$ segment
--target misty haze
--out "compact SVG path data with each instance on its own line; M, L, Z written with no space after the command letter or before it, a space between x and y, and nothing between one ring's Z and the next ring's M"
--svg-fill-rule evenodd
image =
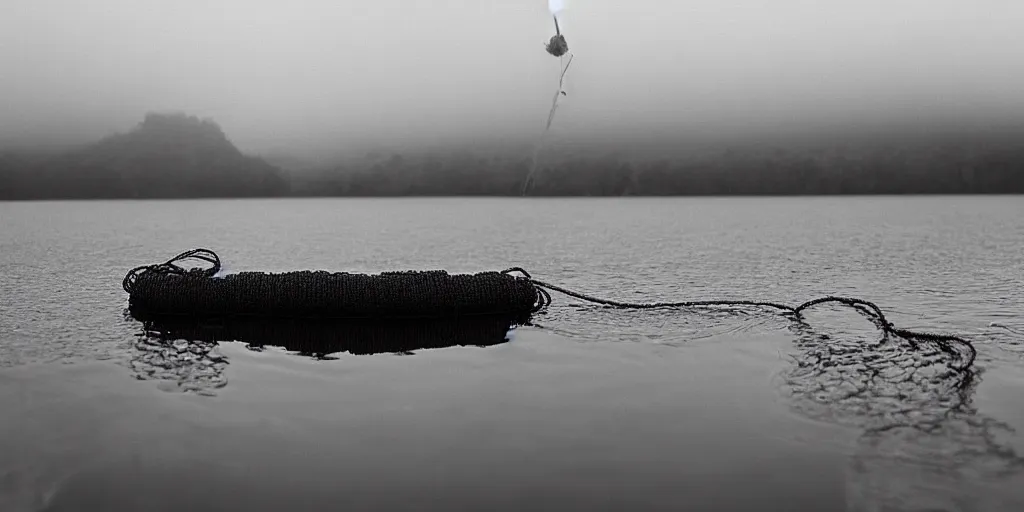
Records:
M379 510L818 512L940 511L1017 512L1024 510L1024 364L1024 3L998 0L861 0L853 3L792 0L295 0L8 0L0 12L0 512Z
M0 22L0 198L346 195L631 195L1023 192L1024 118L1023 7L1011 2L864 1L829 7L809 2L681 2L577 0L560 15L574 58L551 131L541 137L561 63L541 49L553 29L544 1L252 2L221 0L200 6L159 1L98 0L90 3L47 0L8 5ZM220 152L238 151L274 166L276 178L265 178L265 165L252 160L219 167L196 147L210 142L184 121L179 134L156 133L95 148L114 135L131 133L151 114L193 117L215 123L225 135ZM220 183L196 183L170 190L160 184L178 170ZM253 187L243 182L247 173L275 182ZM59 183L64 180L94 182L85 188Z

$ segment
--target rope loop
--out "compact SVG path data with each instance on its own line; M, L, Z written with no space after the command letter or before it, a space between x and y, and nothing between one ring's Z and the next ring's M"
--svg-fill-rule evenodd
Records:
M524 269L520 267L512 267L500 272L503 274L511 275L513 273L519 273L524 277L532 280L532 275Z
M134 268L127 273L122 284L124 290L130 294L139 276L147 272L178 274L182 275L191 273L206 277L211 277L217 274L221 268L221 262L217 254L207 249L200 248L184 252L163 263L145 265ZM211 264L210 268L193 268L187 269L176 264L190 259L197 260Z

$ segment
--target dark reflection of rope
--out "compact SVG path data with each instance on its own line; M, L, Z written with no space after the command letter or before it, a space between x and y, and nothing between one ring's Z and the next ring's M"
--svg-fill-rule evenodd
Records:
M172 383L178 390L212 395L216 389L222 388L228 383L224 371L227 366L227 360L216 352L217 342L180 339L165 336L161 333L143 329L136 338L129 365L139 380L154 380Z
M938 346L926 347L901 338L881 338L865 343L816 333L807 324L797 324L791 328L797 335L797 351L791 368L783 374L784 386L797 412L810 418L852 427L860 432L857 451L851 455L856 480L869 487L864 498L887 510L918 510L913 502L924 498L949 503L960 496L975 500L978 496L965 488L965 483L989 484L999 479L1024 476L1024 457L997 439L998 433L1013 434L1014 430L1010 425L980 414L973 402L974 393L981 381L980 374L970 370L971 378L963 378L942 363L946 355ZM930 490L928 496L913 490L915 483L925 482ZM877 320L866 310L861 312L870 319Z
M194 318L179 316L149 315L136 316L127 311L127 316L142 322L143 328L136 341L131 365L139 379L173 382L180 390L208 393L227 384L223 372L228 362L214 350L220 342L243 342L248 350L261 351L266 347L280 347L289 352L319 360L335 359L332 354L345 353L355 356L379 354L409 354L422 350L455 347L489 347L507 342L510 330L525 323L526 318L521 315L468 316L459 318L375 321L281 318Z

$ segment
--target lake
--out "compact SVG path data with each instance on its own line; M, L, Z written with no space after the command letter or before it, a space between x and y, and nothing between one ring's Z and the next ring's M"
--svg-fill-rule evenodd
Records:
M1024 511L1024 311L1024 196L941 197L220 200L0 203L0 511L167 510L423 510ZM361 272L437 269L463 273L523 266L537 279L605 298L637 302L698 299L753 299L795 304L833 293L874 301L899 328L956 334L970 340L978 352L972 385L958 390L941 351L897 339L881 340L877 328L853 309L823 305L806 313L806 327L765 309L621 310L597 307L554 293L551 308L501 343L372 355L337 353L328 358L241 343L156 340L124 312L127 298L120 281L132 266L162 262L197 246L216 250L228 271L325 269Z

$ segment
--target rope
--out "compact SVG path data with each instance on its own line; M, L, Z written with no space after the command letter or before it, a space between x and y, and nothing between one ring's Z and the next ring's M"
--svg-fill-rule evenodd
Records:
M471 274L449 274L441 270L386 272L375 275L342 272L298 271L281 273L241 272L214 279L221 267L220 259L208 249L196 249L178 255L164 263L136 267L127 273L123 281L123 288L129 295L129 311L136 319L172 315L194 318L243 317L366 319L423 318L444 318L483 315L509 315L515 318L531 315L548 303L546 292L540 291L528 280L494 271ZM186 259L206 263L205 268L185 269Z
M122 284L123 288L127 293L131 294L138 277L146 272L181 274L193 274L207 277L211 277L217 274L221 268L220 258L211 250L199 248L184 252L163 263L139 266L129 271L126 275ZM186 269L175 264L190 259L200 260L212 264L212 267L204 269L200 268Z
M523 185L522 194L525 196L537 168L538 158L554 119L560 97L565 95L564 88L564 82L566 74L573 60L574 54L570 53L567 64L561 67L561 63L564 59L560 57L561 72L558 87L554 95L545 128L541 134L534 152L530 170Z
M618 301L600 298L534 279L528 272L518 266L503 271L503 273L519 273L532 282L538 291L538 299L535 312L543 310L551 304L550 290L588 302L619 309L667 309L721 307L760 307L780 310L783 315L803 324L802 313L807 309L826 303L837 303L854 308L867 316L883 332L883 337L894 336L907 340L916 348L917 342L931 342L946 354L951 355L962 361L960 365L952 366L955 370L964 371L972 366L977 356L976 350L972 343L963 338L953 335L914 331L898 328L893 323L889 322L880 307L869 301L850 297L828 296L807 301L795 307L775 302L744 300L718 300L636 303ZM966 357L953 346L958 345L966 349Z
M998 322L991 322L988 327L995 328L999 328L1011 333L1018 335L1024 335L1024 331L1015 328Z
M209 249L194 249L180 254L163 263L139 266L126 273L122 286L136 300L179 312L215 312L219 309L267 314L293 309L315 312L323 308L325 314L337 311L363 312L370 316L382 312L406 312L412 308L424 314L451 311L469 314L481 308L496 307L534 314L547 309L552 303L551 292L557 292L587 302L619 309L665 309L727 307L753 307L774 309L804 326L802 313L810 308L827 303L838 303L855 309L870 319L883 332L883 340L895 336L908 341L916 349L919 342L929 342L963 363L949 367L960 372L969 369L977 357L976 348L966 339L953 335L913 331L896 327L875 303L857 298L828 296L810 300L796 306L767 301L743 300L713 300L637 303L600 298L535 279L522 267L468 276L451 276L441 271L419 272L389 272L376 277L352 274L329 274L325 272L299 272L280 275L244 273L222 280L208 280L221 270L220 258ZM178 264L188 260L196 260L210 264L207 268L185 268ZM168 274L200 278L195 279L167 281ZM143 290L135 290L140 277L149 273ZM272 290L285 293L266 296Z

